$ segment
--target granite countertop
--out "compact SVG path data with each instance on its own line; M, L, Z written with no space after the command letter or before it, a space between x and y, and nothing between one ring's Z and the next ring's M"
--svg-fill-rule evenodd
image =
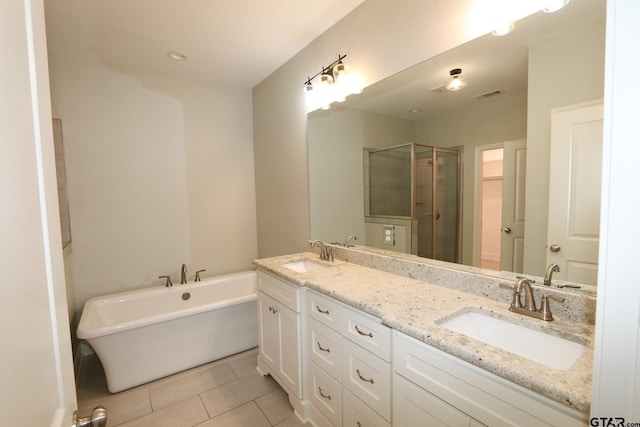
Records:
M300 253L290 255L254 260L255 265L294 284L312 289L381 319L382 323L390 327L510 381L583 413L589 413L591 393L594 325L564 319L555 315L555 320L547 322L510 312L508 304L484 297L338 260L332 262L320 261L316 253ZM462 311L481 311L485 314L578 342L586 346L584 353L569 369L563 371L554 369L442 327L438 324L453 317ZM302 273L293 271L280 265L304 258L327 264L329 268Z

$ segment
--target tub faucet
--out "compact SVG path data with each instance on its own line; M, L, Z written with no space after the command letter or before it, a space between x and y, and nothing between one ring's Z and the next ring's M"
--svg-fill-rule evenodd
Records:
M165 286L167 287L171 287L173 285L171 279L172 278L168 275L165 275L157 277L160 278L165 278L166 280Z
M182 264L181 269L181 284L186 284L187 282L186 273L187 275L187 269L185 264Z
M554 263L552 263L547 268L543 283L546 286L551 286L552 276L554 272L560 272L560 269L558 265Z
M207 270L204 269L196 271L195 276L195 282L199 282L201 281L200 274L201 273L206 271Z

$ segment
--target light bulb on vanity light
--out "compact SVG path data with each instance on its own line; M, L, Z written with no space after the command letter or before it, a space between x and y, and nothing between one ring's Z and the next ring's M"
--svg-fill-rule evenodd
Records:
M548 13L552 13L557 11L563 8L568 4L570 0L548 0L546 1L546 5L542 10L543 12Z
M320 81L318 85L317 99L320 106L323 110L330 110L330 104L335 101L334 86L334 80L332 75L324 72L320 76Z

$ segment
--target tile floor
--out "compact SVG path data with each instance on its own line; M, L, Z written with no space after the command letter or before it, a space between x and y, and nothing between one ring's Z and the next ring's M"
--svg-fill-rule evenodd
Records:
M294 427L303 425L294 415L286 394L270 376L262 377L256 370L257 348L248 351L115 394L110 394L107 390L104 372L97 356L93 355L84 358L81 368L77 388L79 414L86 417L97 404L107 408L108 427L221 427Z

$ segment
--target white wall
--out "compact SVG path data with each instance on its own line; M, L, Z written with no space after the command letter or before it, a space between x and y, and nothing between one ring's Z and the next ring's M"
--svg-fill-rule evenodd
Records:
M206 276L249 269L257 254L250 91L169 77L137 70L106 65L91 59L53 52L50 56L53 112L55 117L62 119L66 153L72 235L71 275L73 280L76 311L90 297L163 283L157 276L169 274L179 283L180 264L187 263L190 279L197 269L207 269Z
M638 41L640 37L640 3L636 0L614 0L607 3L607 29L604 110L603 181L602 189L601 234L599 259L596 333L593 382L592 415L600 417L624 417L627 423L638 423L640 418L640 288L637 263L640 256L637 243L640 239L640 227L637 214L640 210L640 199L637 195L635 187L640 180L640 169L637 164L640 157L640 128L637 121L640 116L640 86L625 84L636 79L640 63L638 52Z

